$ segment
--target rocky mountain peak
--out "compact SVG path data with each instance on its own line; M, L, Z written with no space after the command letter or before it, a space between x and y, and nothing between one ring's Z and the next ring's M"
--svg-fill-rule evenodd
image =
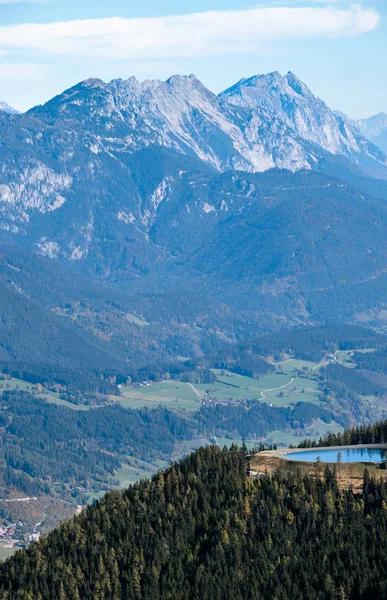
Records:
M220 96L224 100L235 106L240 106L252 110L267 109L283 122L302 138L316 144L334 154L343 154L353 160L355 155L365 153L377 160L385 162L385 158L381 154L378 149L373 147L364 140L357 130L337 117L324 101L314 95L307 85L300 80L295 74L289 71L284 77L277 72L255 76L248 79L241 80L238 84L224 91Z
M293 72L289 71L283 78L283 82L287 84L289 88L299 96L309 96L315 98L314 94L311 91Z
M6 102L4 101L0 101L0 111L2 111L8 114L13 114L11 115L20 114L18 110L15 109Z

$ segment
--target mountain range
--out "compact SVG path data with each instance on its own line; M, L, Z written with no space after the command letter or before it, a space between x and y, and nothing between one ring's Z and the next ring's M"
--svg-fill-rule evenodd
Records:
M351 119L346 115L339 111L335 111L335 114L340 117L351 127L356 129L364 136L380 148L383 152L387 153L387 114L382 112L368 118L360 119Z
M125 362L140 354L144 361L164 353L196 354L216 341L241 339L269 329L331 321L379 321L384 310L387 269L386 235L387 231L387 160L381 149L365 138L357 125L334 113L293 74L274 73L243 79L217 97L194 76L174 76L166 81L115 80L107 84L97 79L87 80L23 114L10 114L1 110L0 240L2 255L0 283L25 303L34 302L43 319L54 312L83 335L86 331L101 352ZM134 325L128 314L137 314L146 326Z

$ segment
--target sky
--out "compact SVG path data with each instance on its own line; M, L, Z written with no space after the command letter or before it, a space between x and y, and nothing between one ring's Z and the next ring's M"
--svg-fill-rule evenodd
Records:
M387 111L387 0L270 0L260 3L243 0L135 0L0 0L0 98L21 111L42 103L82 80L96 76L106 81L116 78L165 79L174 74L194 74L216 94L244 77L275 71L284 74L291 70L332 108L342 110L355 119Z

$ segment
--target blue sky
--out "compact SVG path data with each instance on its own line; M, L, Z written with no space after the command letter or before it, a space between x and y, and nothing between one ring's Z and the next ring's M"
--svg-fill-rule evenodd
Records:
M0 98L23 110L46 100L83 79L90 77L99 77L107 81L113 78L135 75L140 79L153 78L165 79L173 73L194 73L213 91L218 92L244 77L275 70L285 73L289 70L293 71L333 108L341 109L354 117L368 116L382 111L387 112L387 80L385 66L387 62L387 0L270 0L259 4L245 0L185 0L142 1L124 0L0 0Z

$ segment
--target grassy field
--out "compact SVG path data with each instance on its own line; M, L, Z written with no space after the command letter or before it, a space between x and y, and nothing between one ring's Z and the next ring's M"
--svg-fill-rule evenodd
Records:
M206 438L198 438L196 439L180 441L175 445L175 449L173 459L178 460L182 458L191 452L196 450L201 447L214 443L215 439L213 437L211 440Z
M294 369L302 369L305 365L311 368L316 364L305 361L290 361L282 364L286 365L282 372L278 371L267 375L258 380L222 370L213 370L217 377L217 382L210 384L199 384L191 385L187 383L171 380L139 388L127 387L121 388L122 398L110 397L114 401L118 402L125 408L139 409L145 407L155 408L160 405L172 408L182 408L193 411L199 410L201 405L201 398L207 395L216 399L245 400L252 400L257 399L279 407L287 407L291 404L299 402L319 403L317 383L313 378L292 377Z
M348 350L350 351L338 351L335 355L336 358L339 364L348 368L356 368L356 365L351 359L353 352L353 351Z
M204 394L208 394L219 399L227 399L236 400L247 399L252 400L257 399L273 405L274 406L286 407L293 403L301 402L307 402L315 404L319 404L317 382L311 379L307 379L296 377L293 380L291 373L284 373L276 372L262 377L261 379L257 380L226 371L214 370L219 380L213 384L196 385L195 387Z
M124 408L141 408L146 406L155 408L160 405L172 408L182 408L193 411L200 409L201 404L200 397L200 393L196 393L193 387L187 383L170 380L163 382L141 387L142 388L124 387L121 390L123 396L119 398L112 397L113 400L118 401Z
M206 395L220 399L228 399L237 401L246 399L251 400L257 399L277 407L287 407L298 402L319 404L319 392L317 383L313 377L314 373L322 366L318 363L304 360L291 359L274 364L276 371L264 376L257 380L226 371L213 369L218 381L213 384L199 384L191 385L187 383L171 380L166 381L139 388L129 387L121 387L122 397L110 397L113 401L118 402L125 408L136 409L147 408L156 408L161 405L170 408L185 409L191 411L200 410L201 398ZM337 353L338 361L348 367L354 366L349 362L352 351L341 351ZM49 401L69 406L74 409L81 410L88 407L76 407L52 396ZM305 377L296 377L298 371L305 371ZM368 349L363 352L372 351Z
M281 447L288 447L291 445L297 446L302 440L306 436L298 436L291 433L286 432L278 430L269 433L265 441L267 445L269 443L274 443Z
M160 459L158 459L153 462L147 462L132 456L127 456L119 469L115 472L115 477L119 482L119 488L122 489L126 488L130 485L139 481L142 479L149 478L159 469L165 469L169 463Z
M77 405L61 399L59 396L57 397L42 395L41 397L51 404L55 404L59 406L63 406L71 409L77 411L86 411L91 409L89 408L98 408L98 406L94 407L92 407L85 405Z
M62 404L63 402L60 398L58 393L50 391L42 393L38 393L36 385L30 383L16 378L6 381L0 381L0 394L7 390L16 390L27 391L31 393L39 395L42 398L52 403ZM72 407L75 405L70 405L70 403L64 403Z
M308 438L312 439L321 437L329 433L341 433L344 431L343 427L334 421L330 423L326 423L317 418L308 429L308 433L302 434L301 436L278 430L269 433L264 443L274 443L282 447L287 447L291 445L297 446L303 439Z
M125 463L122 463L121 468L117 470L115 477L119 482L119 488L122 489L129 487L130 485L139 481L144 478L150 477L154 471L149 470L145 471L142 469L138 469L129 465Z
M132 323L141 327L149 326L149 323L139 318L135 315L131 313L129 313L125 315L128 322Z
M291 373L295 370L302 370L305 368L311 371L316 370L319 365L319 363L309 361L294 359L288 359L290 360L283 361L275 364L276 367L286 372L287 373Z
M12 390L19 389L23 391L30 391L36 393L36 386L27 382L23 381L19 379L13 379L4 381L2 379L0 382L0 394L7 390Z
M16 378L8 381L0 381L0 395L7 390L17 390L27 391L37 396L51 404L55 404L60 406L64 406L73 410L80 411L89 410L89 407L84 405L76 405L61 399L58 393L50 391L42 393L38 393L36 386L22 380Z
M316 437L323 436L329 433L343 433L344 429L343 427L334 421L330 423L326 423L319 419L316 419L313 423L309 429L314 433Z
M10 548L4 545L5 544L0 544L0 562L2 562L14 554L20 548L14 547Z
M352 362L352 355L354 352L361 353L368 353L373 352L376 350L369 348L371 349L349 350L343 351L339 351L336 353L336 357L338 361L340 364L349 368L354 368L356 367L356 363Z

